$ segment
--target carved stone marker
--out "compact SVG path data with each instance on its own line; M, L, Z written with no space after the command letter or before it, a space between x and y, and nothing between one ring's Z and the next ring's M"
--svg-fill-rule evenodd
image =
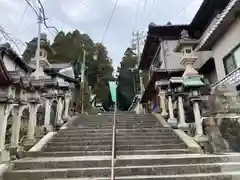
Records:
M210 96L207 97L203 103L204 103L204 112L203 116L212 116L218 114L224 114L235 113L240 114L240 103L239 94L237 91L235 86L231 85L220 85L213 89L213 90Z
M205 127L204 131L207 135L209 139L208 146L214 154L215 153L228 152L232 149L236 150L236 144L237 144L235 139L240 139L240 136L237 135L233 136L234 133L230 133L234 130L235 131L236 124L235 117L240 114L240 103L239 94L236 89L235 85L228 85L224 84L218 86L212 90L211 95L205 96L205 100L203 102L203 106L202 110L204 118L203 123Z

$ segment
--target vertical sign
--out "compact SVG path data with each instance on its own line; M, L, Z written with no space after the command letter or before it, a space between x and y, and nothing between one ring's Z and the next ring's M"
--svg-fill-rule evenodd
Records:
M116 81L109 81L108 84L109 82L109 86L112 100L115 104L116 101L116 90L117 86Z

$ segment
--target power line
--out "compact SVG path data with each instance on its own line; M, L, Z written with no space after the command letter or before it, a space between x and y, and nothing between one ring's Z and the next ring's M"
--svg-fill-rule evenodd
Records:
M25 45L25 43L24 43L19 39L13 39L12 35L9 33L5 31L4 27L0 25L0 32L5 40L11 42L14 46L15 44L15 46L17 49L20 55L21 54L20 47L19 49L19 44L18 43L24 44Z
M119 0L116 0L115 3L115 5L114 6L111 14L108 22L105 30L103 35L101 43L103 43L105 37L111 22L115 11L118 4Z
M144 9L145 11L146 9L148 0L145 0Z
M16 32L17 34L19 30L23 20L28 8L28 5L26 5L26 6L21 17L20 22L17 28Z
M27 3L35 13L38 17L39 15L38 10L36 10L30 2L29 0L25 0Z
M134 32L136 28L138 19L139 11L140 4L141 0L138 0L137 8L135 16L135 19L133 31Z
M194 0L189 0L191 1L187 1L189 2L181 9L180 10L174 17L170 19L170 22L177 18L177 17L189 7L193 1L196 1Z
M88 5L82 1L80 0L79 1L80 3L87 7L88 7Z
M38 2L41 8L40 9L41 14L42 12L43 18L42 17L44 24L47 29L54 29L56 32L57 34L59 32L57 28L54 26L50 26L52 25L48 26L46 20L47 20L45 12L44 7L40 0L38 0Z

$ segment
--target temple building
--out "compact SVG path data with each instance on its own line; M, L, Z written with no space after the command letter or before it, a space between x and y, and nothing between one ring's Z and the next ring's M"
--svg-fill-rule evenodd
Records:
M183 65L181 65L181 53L174 51L181 37L181 33L185 30L189 39L194 39L197 43L195 44L194 51L197 59L193 66L198 72L204 76L205 83L215 85L225 82L235 83L239 80L238 76L239 62L239 51L240 38L238 34L240 30L240 21L238 13L239 9L239 1L235 0L220 0L216 2L209 0L204 0L201 6L190 24L184 25L169 25L159 26L150 24L149 27L145 45L139 65L139 69L148 73L148 83L145 84L145 91L140 102L145 103L152 100L156 97L155 82L164 79L170 79L170 77L182 75L185 69Z
M190 24L182 25L173 25L169 23L166 25L156 25L152 22L149 26L146 41L139 64L139 69L149 76L144 76L145 90L141 97L140 102L146 111L160 112L163 117L165 117L172 126L185 127L187 122L195 122L196 126L196 139L201 140L202 133L201 116L202 111L200 107L202 97L211 92L209 89L213 89L219 85L224 84L231 84L237 88L240 83L240 38L239 34L240 30L240 21L239 17L240 1L236 0L220 0L216 1L210 0L204 0L198 11Z

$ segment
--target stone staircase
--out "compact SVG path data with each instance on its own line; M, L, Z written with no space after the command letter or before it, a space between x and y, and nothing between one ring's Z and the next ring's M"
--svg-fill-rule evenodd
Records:
M115 168L115 179L122 180L135 180L139 179L146 180L154 179L165 180L221 180L240 179L240 154L221 154L217 155L195 154L189 151L187 147L179 137L169 128L164 128L156 118L152 115L119 114L117 117L116 146L116 152L117 156ZM44 147L43 151L34 156L30 156L24 159L14 161L7 171L3 176L3 180L78 180L82 179L86 180L93 179L105 180L110 179L111 171L112 128L112 113L100 116L82 116L67 125L68 129L63 129Z

